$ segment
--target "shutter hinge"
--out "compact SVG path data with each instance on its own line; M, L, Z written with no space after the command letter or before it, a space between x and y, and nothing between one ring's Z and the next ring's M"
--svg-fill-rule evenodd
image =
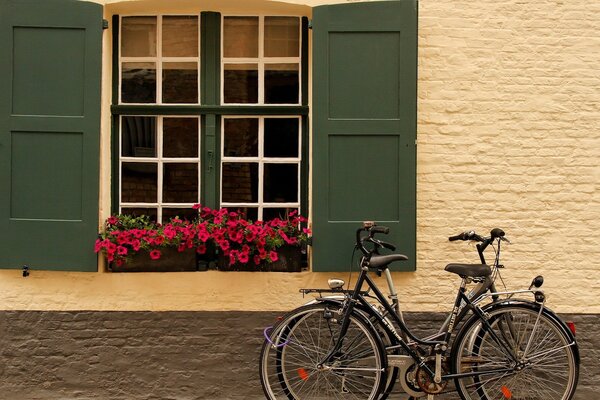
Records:
M102 21L102 27L103 29L107 29L109 28L109 24L108 20L104 19Z
M312 20L309 20L308 23L308 29L312 29L313 28L313 24Z

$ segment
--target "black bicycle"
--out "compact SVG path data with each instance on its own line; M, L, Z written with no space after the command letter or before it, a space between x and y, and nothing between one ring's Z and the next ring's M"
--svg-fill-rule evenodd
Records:
M568 325L546 307L542 276L535 277L528 289L512 291L496 291L495 280L499 276L501 243L508 242L502 229L493 229L488 238L471 231L448 238L452 240L475 241L481 264L448 264L445 270L460 276L461 281L453 309L436 335L421 339L412 334L404 322L389 267L392 262L406 260L403 254L381 254L383 249L394 251L394 246L376 238L375 234L387 234L390 229L367 222L356 233L356 248L361 251L360 271L353 290L343 290L344 280L330 279L328 289L301 289L304 294L317 293L313 301L286 314L276 325L265 330L265 339L260 358L260 378L265 395L270 400L283 399L310 400L323 399L386 399L398 380L411 397L433 399L435 395L456 390L463 400L570 400L577 386L580 359L573 325ZM390 293L387 299L369 275L372 271L385 276ZM496 250L493 265L486 264L484 252L491 245ZM532 300L516 297L530 294ZM460 327L454 336L454 330L460 323Z

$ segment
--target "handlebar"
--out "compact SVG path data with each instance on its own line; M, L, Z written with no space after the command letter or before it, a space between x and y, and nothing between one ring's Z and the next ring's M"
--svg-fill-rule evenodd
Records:
M374 238L374 235L378 233L388 234L390 229L388 227L375 225L375 222L369 221L363 222L363 227L359 228L356 232L356 246L365 256L371 253L365 246L365 242L369 242L375 244L376 249L381 247L386 248L392 251L396 251L396 247L393 244ZM365 236L361 236L362 232L368 232L368 235Z
M495 228L491 230L489 237L483 237L479 235L473 231L463 232L457 235L449 237L449 241L455 241L459 240L466 241L472 241L479 242L476 247L482 264L486 264L485 258L483 253L489 245L497 239L511 243L505 236L505 232L499 228Z

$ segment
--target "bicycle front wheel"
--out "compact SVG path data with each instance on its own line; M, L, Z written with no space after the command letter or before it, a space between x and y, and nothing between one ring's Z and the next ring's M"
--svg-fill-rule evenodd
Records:
M492 307L487 313L488 317L487 324L476 317L468 321L458 334L452 352L453 372L464 376L455 380L457 389L463 400L500 400L513 399L542 400L571 400L578 381L579 362L577 345L564 328L549 311L543 310L536 304L523 303Z
M342 317L337 312L337 308L324 304L316 304L302 307L287 315L274 329L270 336L270 340L265 342L261 354L260 376L265 396L271 400L284 399L304 400L335 399L359 399L376 400L385 379L385 354L380 338L361 315L356 313L350 316L350 322L347 332L343 338L342 345L329 362L323 362L340 337Z

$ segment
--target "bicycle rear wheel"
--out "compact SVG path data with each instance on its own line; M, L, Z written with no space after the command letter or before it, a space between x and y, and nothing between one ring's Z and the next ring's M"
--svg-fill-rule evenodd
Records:
M260 378L266 397L272 400L283 399L305 400L334 399L361 399L376 400L385 379L385 354L380 338L361 315L356 313L350 316L350 324L340 349L335 353L333 361L320 365L338 340L340 333L342 317L336 313L337 309L325 304L315 304L302 307L288 314L273 330L270 335L270 342L266 340L261 352Z
M565 329L550 312L543 310L540 314L540 306L536 304L520 303L493 307L487 311L489 328L478 317L468 321L458 334L452 351L453 369L454 373L467 373L473 376L456 379L456 387L462 399L467 400L571 400L577 384L579 369L579 361L577 345Z

